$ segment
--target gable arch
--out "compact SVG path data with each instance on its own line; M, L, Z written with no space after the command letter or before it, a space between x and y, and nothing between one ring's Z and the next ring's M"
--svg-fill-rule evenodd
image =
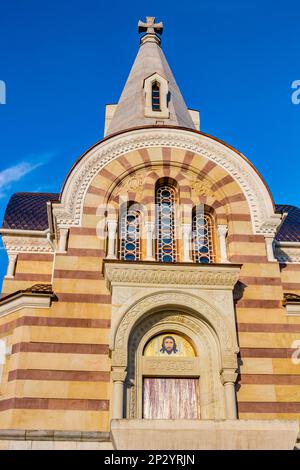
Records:
M268 189L262 178L246 158L227 145L211 137L200 132L185 129L173 128L150 128L145 128L129 130L105 139L93 147L78 161L69 174L61 194L61 203L53 205L55 215L58 225L80 226L82 217L84 197L91 182L95 175L110 162L130 151L136 151L153 147L165 147L182 149L196 157L200 154L213 164L223 168L240 187L248 203L250 210L253 233L260 234L273 234L278 225L280 218L274 211L274 204Z

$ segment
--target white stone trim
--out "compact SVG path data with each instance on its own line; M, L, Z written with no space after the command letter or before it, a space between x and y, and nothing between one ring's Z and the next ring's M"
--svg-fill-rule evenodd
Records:
M274 255L277 261L284 264L288 264L295 263L299 264L300 262L300 243L298 242L281 242L275 241L275 246Z
M10 253L9 251L8 256L8 261L7 272L5 278L13 278L15 273L16 264L18 255L17 253Z
M196 288L215 289L226 289L232 290L238 280L240 271L240 267L232 265L230 267L224 266L212 265L192 264L187 266L181 265L167 265L162 263L158 266L138 263L137 264L129 263L105 263L104 270L109 289L116 285L123 286L134 284L141 286L159 286L164 285L165 287L172 286L183 286L188 289Z
M217 164L230 174L239 185L247 200L250 208L253 230L254 234L274 234L282 217L274 212L273 202L267 188L259 175L246 159L237 152L220 142L215 140L211 137L186 130L168 128L166 129L150 128L130 131L121 134L101 142L88 151L84 157L75 165L66 182L62 195L61 204L53 204L53 209L58 225L66 224L70 226L79 226L81 222L85 195L92 180L97 173L111 161L128 152L143 148L159 147L163 146L189 150L204 156Z
M111 220L111 219L107 221L107 228L108 236L107 241L108 245L107 254L107 259L115 259L117 258L116 249L116 237L118 224L117 220Z
M226 240L226 236L228 232L228 226L224 224L221 224L217 225L217 232L219 240L220 256L220 262L223 263L229 263L228 258Z
M151 310L161 308L162 310L167 307L185 308L194 312L205 318L215 331L219 340L225 367L228 359L232 367L236 367L236 360L235 355L238 350L235 326L232 320L222 314L215 308L206 301L201 298L186 292L170 291L161 292L159 291L140 299L140 301L134 304L128 309L127 304L120 308L118 323L113 325L111 333L112 337L113 361L113 365L120 366L123 364L118 362L118 351L122 351L124 355L124 361L127 356L127 347L129 335L137 321Z
M164 450L184 449L197 451L202 450L293 450L296 443L299 426L298 420L249 420L159 420L151 420L138 419L134 420L111 420L111 434L115 449L120 451L125 450L162 450L162 443Z
M300 316L300 304L295 302L294 304L291 300L290 302L287 302L285 306L286 307L286 311L288 316Z
M145 261L155 261L155 258L153 254L153 241L155 226L154 222L150 222L149 221L145 222L144 227L146 238L146 254Z
M52 242L49 237L51 236L49 231L38 232L34 231L14 231L5 232L2 237L4 246L7 252L14 253L20 253L24 252L29 253L54 253L54 247Z
M274 237L270 236L265 236L265 242L266 248L267 258L269 262L277 262L277 260L274 256Z
M44 237L46 237L47 233L49 233L49 229L43 230L44 231L36 230L28 230L14 229L0 228L0 235L22 236Z
M49 308L51 304L51 297L45 295L43 296L25 294L20 296L20 297L9 299L0 304L0 317L2 317L9 314L24 308Z
M183 242L183 262L193 262L191 255L191 235L192 229L191 224L182 224L181 226L182 230Z
M69 230L70 229L61 227L59 230L59 246L58 253L65 253L67 250L67 243L69 234Z

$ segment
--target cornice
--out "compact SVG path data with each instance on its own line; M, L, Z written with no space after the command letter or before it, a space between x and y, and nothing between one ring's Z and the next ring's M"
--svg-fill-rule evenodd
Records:
M114 285L125 286L132 284L142 286L183 286L193 288L220 289L225 289L232 290L239 277L240 269L240 265L197 265L193 264L187 265L166 265L162 263L159 265L159 269L153 264L140 263L134 264L128 262L124 263L112 262L114 263L104 262L104 273L110 291Z
M7 252L16 254L24 252L37 253L54 253L54 247L52 242L50 238L50 232L48 231L43 232L17 231L10 230L5 232L2 237L4 246Z
M23 294L21 296L9 299L8 301L0 304L0 317L4 316L17 311L24 308L49 308L52 300L52 296L44 294L43 295L29 294Z
M278 262L281 263L287 264L294 263L300 263L300 243L296 242L276 242L275 245L274 255Z

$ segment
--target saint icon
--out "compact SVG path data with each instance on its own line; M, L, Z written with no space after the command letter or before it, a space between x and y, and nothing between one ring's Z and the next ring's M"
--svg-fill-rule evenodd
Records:
M160 354L165 355L172 355L177 353L178 351L176 344L176 342L173 336L167 336L163 337L162 343L160 351Z

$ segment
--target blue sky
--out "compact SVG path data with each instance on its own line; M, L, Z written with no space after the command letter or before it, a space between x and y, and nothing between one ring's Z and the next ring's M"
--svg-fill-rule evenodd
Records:
M300 139L300 105L292 104L292 82L300 79L299 32L300 3L294 0L288 2L265 0L217 0L177 2L173 0L115 1L110 3L101 0L67 1L12 0L1 4L0 55L0 79L7 84L7 103L0 106L0 216L1 220L10 195L17 191L59 192L65 176L73 163L84 151L103 137L104 111L105 103L116 103L138 49L137 21L148 15L164 21L163 48L188 106L201 111L201 130L224 140L245 154L262 174L269 186L276 202L300 205L299 177ZM0 283L6 269L6 256L4 250L0 250Z

